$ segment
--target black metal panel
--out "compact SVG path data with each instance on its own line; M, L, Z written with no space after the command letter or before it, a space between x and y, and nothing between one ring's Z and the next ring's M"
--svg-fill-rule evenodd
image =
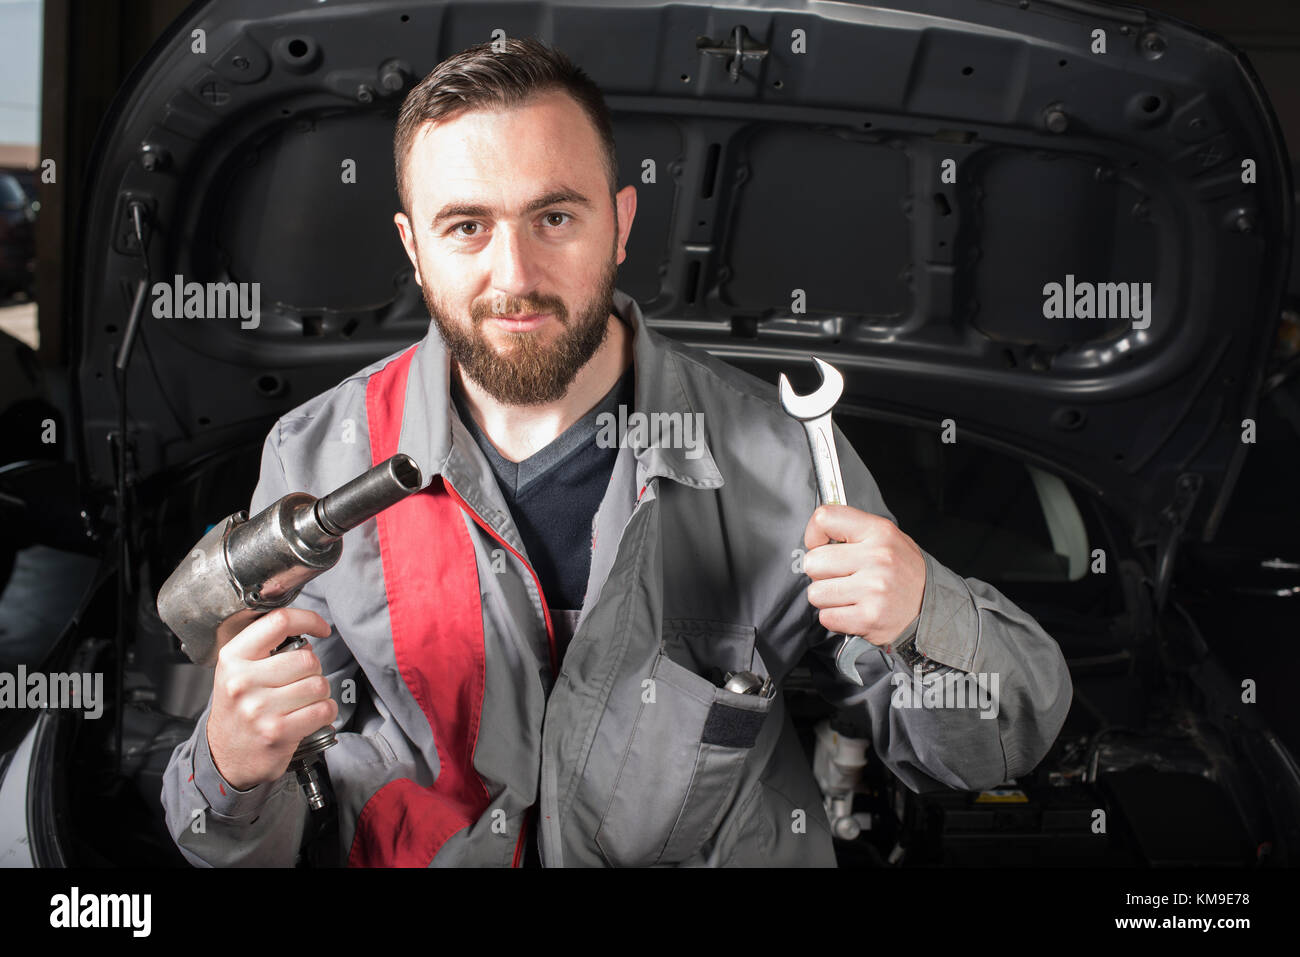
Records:
M965 437L1011 448L1106 494L1148 534L1184 472L1204 481L1191 527L1203 526L1240 444L1240 420L1250 416L1291 253L1291 181L1275 119L1248 64L1215 38L1137 7L984 0L911 0L787 10L772 2L736 8L685 5L356 2L305 7L292 0L217 0L196 6L159 45L114 106L93 165L74 320L81 329L79 383L90 478L106 483L115 401L110 367L140 264L124 215L133 196L154 210L151 275L203 282L245 276L266 284L262 324L144 319L136 361L129 389L142 476L263 432L267 422L368 362L424 335L428 320L388 220L396 205L389 156L392 120L404 90L448 54L493 35L539 36L571 54L605 90L615 116L621 179L638 187L638 211L620 281L664 332L775 373L816 352L834 356L848 375L848 402L932 424L955 417ZM1152 324L1141 330L1112 319L1054 319L1043 316L1043 286L1070 276L1090 282L1153 282ZM342 185L337 173L344 158L358 160L357 184ZM192 52L192 30L206 30L207 54ZM1106 53L1092 52L1094 30L1105 31ZM1242 182L1242 161L1255 163L1255 182Z

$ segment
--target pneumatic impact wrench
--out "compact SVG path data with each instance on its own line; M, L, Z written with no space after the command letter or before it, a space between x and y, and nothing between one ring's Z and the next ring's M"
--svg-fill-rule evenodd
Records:
M305 492L290 492L249 519L247 511L236 512L208 530L163 584L156 603L160 619L176 634L186 655L197 664L215 667L218 650L232 637L265 613L292 603L306 584L335 565L342 554L342 535L421 488L421 470L409 456L399 453L319 499ZM335 743L334 727L327 725L302 740L290 763L312 810L321 810L328 803L315 766L324 750ZM308 645L304 636L292 636L275 649L272 654Z

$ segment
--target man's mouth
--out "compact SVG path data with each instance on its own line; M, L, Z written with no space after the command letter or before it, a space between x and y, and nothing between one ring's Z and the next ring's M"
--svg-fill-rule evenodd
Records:
M495 316L489 317L504 330L515 332L529 331L539 327L550 318L550 313L536 313L523 315L505 316Z

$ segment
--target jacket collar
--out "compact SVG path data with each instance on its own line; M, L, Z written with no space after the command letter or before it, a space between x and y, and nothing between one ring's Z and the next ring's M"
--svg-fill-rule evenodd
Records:
M708 446L705 430L694 426L710 424L690 402L679 375L677 358L668 339L648 326L637 301L617 288L613 294L613 311L632 329L636 412L678 414L666 421L679 423L672 431L629 427L625 441L632 448L646 482L660 475L693 488L718 488L724 483ZM450 359L436 324L430 321L429 331L416 348L408 375L399 448L414 459L422 472L422 488L429 485L435 475L447 477L456 487L478 469L466 471L458 465L481 454L462 427L453 428L452 419L456 414L450 394ZM694 436L693 448L666 446L660 440L683 434ZM695 431L683 433L685 426Z

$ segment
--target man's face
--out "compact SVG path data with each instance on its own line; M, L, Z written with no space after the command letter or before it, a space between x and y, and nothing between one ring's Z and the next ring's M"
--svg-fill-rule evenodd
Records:
M635 189L628 186L618 194L617 220L611 203L598 135L581 107L564 93L547 93L509 111L473 111L421 128L405 161L411 216L398 213L394 218L431 315L460 371L496 400L510 405L530 405L559 400L605 338L618 265L626 257L625 244L635 210Z

